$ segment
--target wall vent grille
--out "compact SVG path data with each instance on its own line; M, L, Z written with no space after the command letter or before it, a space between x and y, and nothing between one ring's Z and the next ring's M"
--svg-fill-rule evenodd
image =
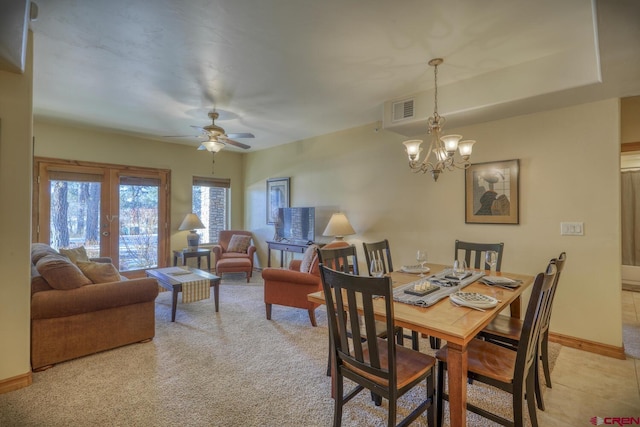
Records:
M392 122L396 122L409 119L413 119L415 114L414 107L414 99L409 99L407 100L401 101L393 103L392 110Z

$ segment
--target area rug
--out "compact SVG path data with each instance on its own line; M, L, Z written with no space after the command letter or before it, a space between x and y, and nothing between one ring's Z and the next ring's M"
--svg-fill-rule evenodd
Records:
M330 378L325 375L328 350L326 311L320 307L317 311L318 327L311 327L306 310L274 306L271 321L266 320L260 275L255 273L251 282L223 280L220 290L220 311L215 313L212 299L186 304L179 303L175 322L171 322L171 295L167 292L159 294L156 304L156 336L151 343L131 345L59 364L46 371L34 374L32 386L0 396L0 425L7 426L325 426L332 425L333 401L330 396ZM372 404L369 393L362 393L345 407L343 426L386 426L387 401L379 408ZM469 401L481 400L495 410L510 414L510 397L504 393L474 384L469 387ZM400 399L399 417L407 414L424 391L421 386ZM468 414L468 426L493 425L484 419ZM552 343L552 363L557 356L560 347ZM411 425L426 426L426 418L422 417ZM428 340L422 339L421 348L429 353Z

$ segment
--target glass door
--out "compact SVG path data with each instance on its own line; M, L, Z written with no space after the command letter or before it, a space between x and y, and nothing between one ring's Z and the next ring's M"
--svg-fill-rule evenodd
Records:
M152 178L120 176L119 195L119 239L118 243L119 253L119 271L126 271L153 268L158 266L159 226L159 192L160 180Z

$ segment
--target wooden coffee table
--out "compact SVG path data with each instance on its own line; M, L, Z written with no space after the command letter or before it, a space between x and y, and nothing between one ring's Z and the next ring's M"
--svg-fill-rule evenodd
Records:
M175 322L176 311L177 307L178 293L182 291L182 284L173 277L165 273L176 269L173 267L171 268L163 268L146 270L147 276L155 278L162 287L172 292L172 312L171 321ZM179 268L190 271L190 272L210 281L210 286L213 286L215 312L219 312L219 305L218 301L219 291L220 277L198 269L184 266Z

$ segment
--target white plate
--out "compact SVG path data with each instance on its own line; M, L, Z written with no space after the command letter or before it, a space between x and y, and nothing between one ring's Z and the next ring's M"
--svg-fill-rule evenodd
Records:
M498 300L490 296L478 293L470 292L457 292L450 295L449 297L457 304L465 306L471 306L484 309L488 308L492 308L496 306L498 302Z
M412 274L417 274L426 273L430 271L430 267L422 267L419 265L410 265L406 266L402 266L399 271Z

